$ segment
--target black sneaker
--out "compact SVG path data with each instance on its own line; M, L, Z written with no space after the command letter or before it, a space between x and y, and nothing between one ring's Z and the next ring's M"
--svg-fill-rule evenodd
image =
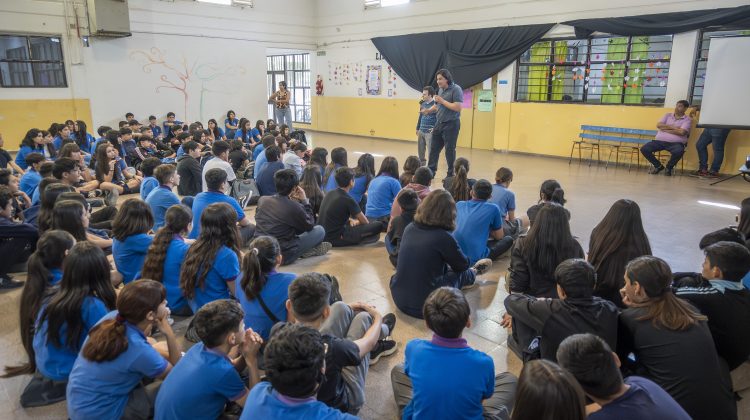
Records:
M672 168L666 168L665 175L666 176L673 176L673 173L674 169Z
M380 359L382 357L391 355L396 352L398 346L396 341L387 339L383 339L378 341L375 347L371 350L370 355L370 366L375 365Z
M476 275L481 275L488 271L491 268L492 264L492 260L488 258L483 258L476 262L472 268L476 270Z
M391 313L387 313L389 314L384 315L382 319L382 323L386 325L388 328L388 335L391 336L395 328L396 320L395 314Z
M328 274L323 275L330 280L331 286L331 292L329 301L329 305L343 300L340 292L340 288L339 283L336 277Z
M703 176L702 177L706 179L716 179L720 177L719 173L712 171L707 171L705 175Z
M0 278L0 290L9 290L18 288L23 286L24 282L17 281L12 278L13 277L7 276L3 276L1 277Z
M666 168L664 166L660 166L658 167L653 167L650 169L648 173L650 174L654 174L655 175L659 173Z
M328 242L321 242L320 244L302 254L299 258L306 258L324 255L329 252L332 247L332 244Z

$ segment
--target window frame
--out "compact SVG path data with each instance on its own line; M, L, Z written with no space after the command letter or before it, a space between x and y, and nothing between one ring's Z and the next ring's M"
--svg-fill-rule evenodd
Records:
M33 84L28 86L10 85L6 85L3 81L2 75L0 73L0 89L13 88L43 88L41 89L69 88L64 54L62 43L63 39L62 35L39 34L24 34L0 32L0 37L13 37L24 38L29 59L14 59L0 58L0 63L10 63L26 64L30 65ZM57 39L60 47L60 60L45 60L33 59L31 38L38 38ZM62 72L62 84L49 86L39 85L37 78L37 72L34 71L34 64L60 64Z
M695 92L698 73L698 68L701 62L707 62L708 58L703 59L701 54L703 50L704 36L707 33L727 32L738 31L750 31L750 27L727 26L725 27L714 27L704 28L698 31L698 41L696 44L693 65L690 82L690 88L688 97L691 105L695 105ZM743 35L737 34L734 36L750 36L750 35ZM703 93L700 96L702 104ZM711 49L709 48L707 52Z
M552 103L594 105L614 105L637 106L663 107L665 103L625 103L627 89L622 89L620 96L620 101L616 103L600 102L587 102L589 89L584 89L580 100L563 101L551 100L552 90L551 70L547 77L547 99L543 101L526 100L518 98L521 77L521 67L538 65L550 68L560 64L554 62L555 52L555 46L556 42L576 40L586 41L585 63L577 64L566 62L561 66L572 67L583 67L585 76L589 74L585 69L591 70L592 43L593 39L627 38L626 58L623 70L623 77L628 75L632 64L644 64L660 62L670 63L666 68L671 69L672 47L669 51L669 59L648 59L634 60L630 58L632 49L633 39L646 35L629 36L609 35L602 35L579 38L574 36L550 38L543 38L530 46L529 50L539 42L551 42L549 55L554 60L543 63L522 63L520 55L516 61L515 78L513 102L526 103ZM618 60L601 60L593 64L613 63ZM671 35L673 44L675 35Z
M267 83L270 76L271 78L271 85L266 87L272 89L266 93L269 97L276 89L279 81L286 81L287 85L287 90L291 92L292 97L289 105L292 110L292 122L303 124L311 124L312 118L312 91L311 52L296 52L298 53L280 54L275 54L266 56L267 63L266 67ZM273 65L274 58L281 57L283 70L277 69ZM269 118L275 119L274 112L274 106L269 103L268 110ZM297 120L297 110L302 109L303 120ZM297 56L299 56L302 68L297 70L296 62ZM302 98L298 98L294 91L302 89ZM296 81L298 76L303 81L302 86L297 86ZM305 73L308 73L308 86L304 85ZM291 69L288 65L290 56L293 64ZM310 102L305 104L305 97L310 98ZM309 121L304 120L304 115L309 115ZM283 78L277 78L280 74ZM286 76L292 75L291 79ZM301 99L300 103L297 99Z

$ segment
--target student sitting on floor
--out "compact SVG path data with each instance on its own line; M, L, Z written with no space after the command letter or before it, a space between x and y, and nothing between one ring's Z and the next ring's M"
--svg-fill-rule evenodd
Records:
M110 311L115 307L116 294L110 276L110 265L103 251L89 242L81 242L73 246L65 260L65 266L58 290L40 310L35 326L33 344L37 373L22 395L22 402L29 406L47 405L65 399L65 387L76 359L90 330Z
M180 182L178 186L178 193L182 196L189 196L193 197L202 192L202 168L199 161L202 154L200 144L192 140L182 144L186 154L177 159L177 171L180 177ZM143 171L143 167L140 169Z
M278 146L272 145L265 149L264 153L267 162L256 177L256 183L261 196L270 196L277 193L274 181L274 175L280 170L284 169L284 163L279 160L280 156L280 150Z
M372 221L378 221L383 222L383 231L385 231L390 218L391 207L398 193L401 189L401 185L398 179L399 175L398 170L398 161L393 157L389 156L384 159L376 176L371 182L367 191L367 203L365 211L365 215Z
M271 329L278 322L288 320L288 312L285 305L288 298L288 289L296 275L292 273L285 273L275 271L282 265L282 255L278 241L270 236L261 236L254 239L249 246L249 251L244 256L242 262L242 277L240 281L240 289L237 293L237 297L244 311L245 326L251 328L261 336L264 340L268 340Z
M52 212L52 229L63 230L71 234L78 241L89 241L93 243L104 250L111 249L113 243L111 239L98 236L89 231L89 215L88 204L79 193L63 193L59 195Z
M80 354L77 358L69 378L67 389L67 410L70 420L105 418L150 418L153 414L154 403L161 381L156 381L146 385L141 384L143 379L163 379L180 359L181 349L169 323L169 312L166 306L165 289L160 283L150 280L137 280L126 285L117 296L116 309L108 314L92 328ZM165 336L168 350L168 359L164 358L147 340L155 327Z
M322 183L322 177L319 166L308 164L305 168L301 179L300 180L300 186L304 191L310 203L316 222L318 217L320 208L324 197L324 195L321 189Z
M521 217L516 217L515 213L516 207L515 196L514 192L508 189L513 180L513 172L508 168L502 167L497 170L495 177L495 183L492 187L492 195L488 201L497 205L500 209L503 221L503 229L505 234L511 236L515 239L524 231L528 228L529 224L528 218L524 215Z
M269 341L265 348L264 364L267 381L261 382L254 386L247 397L241 420L262 419L303 419L354 420L358 418L329 407L315 399L320 389L324 384L326 367L326 360L332 349L328 347L320 333L315 329L297 324L284 324Z
M481 179L475 183L470 194L471 200L456 202L456 228L453 234L462 250L469 258L471 264L483 258L497 259L512 247L514 241L512 236L504 234L503 223L500 211L496 204L487 202L492 192L492 187L489 181Z
M180 286L190 306L194 313L207 303L215 300L230 298L235 295L235 281L240 272L239 260L240 256L240 239L237 227L235 210L227 203L214 203L205 208L200 217L201 232L197 239L190 247L185 257L180 276Z
M13 196L12 203L12 219L19 222L24 222L24 211L32 206L32 202L28 195L19 189L19 179L7 169L0 169L0 185L8 187Z
M348 167L347 150L342 147L337 147L332 149L330 155L331 157L331 161L325 168L323 176L323 189L326 193L337 188L334 175L336 169L340 167Z
M508 372L496 374L493 359L485 353L471 348L462 336L463 329L471 327L469 304L461 291L450 287L441 287L430 294L424 304L423 312L426 325L433 333L431 340L413 339L406 346L404 364L396 365L391 371L391 383L399 413L403 419L434 418L467 418L508 419L512 408L517 379Z
M395 269L397 263L401 240L403 236L404 231L408 225L412 223L419 204L419 199L417 193L408 187L401 190L396 200L401 210L401 214L391 220L384 242L389 255L389 259Z
M354 170L354 186L350 189L349 194L362 209L366 208L367 196L367 191L372 180L375 176L375 168L374 157L368 153L364 153L360 157Z
M746 246L745 236L736 229L731 227L727 227L705 234L699 242L698 247L702 251L709 246L724 241L731 242ZM710 287L709 281L703 277L701 273L695 272L676 272L672 274L674 280L672 286L674 289L685 287ZM750 273L743 278L743 283L747 282L750 277Z
M250 389L260 382L260 376L258 368L258 352L263 342L262 338L251 329L245 329L242 309L236 301L224 299L208 303L197 312L194 319L194 325L201 342L191 347L174 367L160 387L155 404L155 420L162 420L194 418L199 419L220 419L227 403L232 402L244 407ZM240 374L245 368L249 369L248 382L244 383ZM240 351L240 356L230 360L230 352L234 349Z
M59 183L55 178L45 178L40 184L40 187L44 186L43 193L35 225L38 229L40 234L44 233L48 230L52 229L53 219L53 209L58 197L65 192L73 192L73 188L65 184ZM47 185L41 185L43 182Z
M354 185L354 173L351 169L343 167L336 170L334 175L338 188L327 193L324 197L320 208L319 221L325 230L325 241L329 242L336 247L356 245L375 242L379 239L380 233L383 229L383 222L376 221L370 222L354 199L348 193Z
M538 203L530 207L527 211L527 217L529 221L529 226L533 223L539 210L546 204L552 203L562 206L567 202L564 197L564 191L559 183L555 180L550 179L545 181L541 184ZM570 220L570 212L565 208L566 217Z
M454 161L453 170L455 175L444 178L443 182L443 186L452 196L456 202L470 200L470 192L476 180L474 179L468 178L468 174L470 165L467 159L460 157Z
M30 197L32 196L34 190L42 179L42 177L39 173L39 168L45 160L44 156L40 153L30 153L25 156L25 161L27 165L27 169L20 179L19 186L20 191L22 191Z
M620 360L605 341L595 335L586 333L572 335L562 341L557 351L557 359L559 364L576 378L586 394L594 403L587 407L590 420L599 420L633 418L652 418L682 420L689 420L690 416L684 410L670 395L655 383L643 377L629 376L624 381L620 371Z
M484 273L491 267L492 261L488 259L481 259L474 266L470 265L468 257L463 253L451 233L455 228L455 202L446 190L434 190L417 208L413 223L409 224L404 231L399 252L396 270L390 281L390 290L396 306L403 312L414 317L421 318L423 305L427 297L434 289L444 286L460 288L469 287L475 284L476 276Z
M40 166L39 173L42 177L42 179L35 189L31 197L32 206L37 205L41 203L41 191L39 187L42 183L45 178L53 178L54 162L46 161Z
M380 358L394 353L397 347L395 341L386 339L392 333L396 319L392 313L384 317L372 306L362 303L346 304L340 301L329 306L329 300L331 293L331 284L319 273L306 273L295 279L289 288L289 299L286 304L292 319L303 325L320 330L328 349L325 358L325 380L317 394L317 399L345 413L357 414L365 402L365 380L369 366L376 363ZM271 333L271 341L274 337L275 329ZM342 372L346 368L346 375Z
M299 142L293 145L283 156L283 162L285 169L292 169L297 173L298 177L302 177L303 165L303 157L307 151L307 147L305 143Z
M403 171L399 178L400 183L402 188L408 187L406 186L411 183L417 169L421 166L419 158L416 156L410 155L412 156L408 156L404 163L403 167Z
M267 149L272 146L276 146L275 138L271 135L267 135L263 137L261 146L256 147L256 151L259 147L263 146L263 151L259 153L255 159L255 164L253 168L253 177L257 180L261 170L268 164L267 156L264 152ZM280 148L279 150L279 156L281 156Z
M97 147L95 157L96 178L100 183L100 189L109 191L114 197L127 194L138 193L141 182L141 177L136 175L126 175L118 163L121 159L119 158L115 149L110 143L100 143Z
M539 299L535 297L517 293L508 295L505 300L505 309L513 318L513 333L508 339L508 347L515 352L524 361L540 358L556 361L555 355L560 342L568 336L580 333L592 333L598 335L616 349L619 309L611 302L592 295L596 281L596 273L592 265L582 259L569 259L561 263L556 269L554 275L559 299Z
M239 226L240 237L241 243L237 246L242 246L250 241L255 232L255 227L246 216L244 211L236 199L225 194L227 179L226 171L217 167L205 173L208 190L197 195L194 200L192 206L193 217L195 222L189 235L189 239L197 239L203 227L197 222L201 219L204 209L208 206L215 203L225 203L231 206L235 212L235 224Z
M117 270L123 277L123 281L127 284L136 278L136 274L141 271L148 250L153 240L153 236L149 234L154 222L150 207L142 200L135 198L124 201L113 223L113 228L112 232L113 238L112 252Z
M180 200L172 189L180 183L180 179L175 166L171 164L162 164L155 169L154 175L159 183L159 187L153 190L147 197L145 201L151 209L154 221L153 230L156 231L164 225L165 212L172 206L180 204Z
M179 316L188 316L193 314L180 287L180 273L183 261L190 245L184 239L189 231L192 220L192 211L184 205L175 205L166 210L164 226L157 231L149 248L140 275L136 278L145 278L157 281L163 284L166 290L167 302L172 315Z
M728 368L720 361L705 317L686 301L676 297L671 289L672 273L667 263L657 257L643 256L628 263L625 270L625 285L623 289L623 303L629 307L622 312L620 319L617 353L623 363L624 372L631 372L654 381L672 396L692 418L699 420L706 419L736 419L736 403L732 391Z
M585 395L581 387L572 375L553 362L541 359L543 360L533 360L523 366L518 382L513 409L510 420L536 420L543 419L586 420L587 416L585 402Z
M234 170L228 160L230 145L224 141L215 141L211 147L213 158L207 161L203 167L202 176L203 181L202 188L204 192L209 191L210 189L207 183L206 178L207 172L213 169L222 169L227 175L226 181L229 183L225 186L224 192L226 195L229 191L229 185L236 180L236 175Z
M431 191L430 187L433 177L432 171L425 166L417 169L410 182L403 188L408 188L417 193L419 201L423 200ZM401 214L401 208L399 204L398 195L394 201L391 210L391 220Z
M284 169L277 172L274 176L274 181L277 192L274 196L261 197L258 203L255 218L257 224L256 236L266 235L275 237L279 241L282 251L284 265L291 264L299 258L325 255L331 249L331 244L323 241L325 236L325 229L321 226L315 225L311 207L303 190L299 185L299 180L294 170Z
M159 182L153 175L155 170L161 163L160 159L153 157L146 157L141 164L140 168L143 178L140 189L140 193L141 199L145 200L148 196L148 194L159 186Z

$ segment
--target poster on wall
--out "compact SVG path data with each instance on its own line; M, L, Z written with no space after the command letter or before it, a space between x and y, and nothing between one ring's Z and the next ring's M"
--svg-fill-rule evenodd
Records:
M366 87L366 91L368 95L381 95L381 81L382 65L368 65L367 68Z
M473 93L472 91L467 89L463 91L463 99L462 108L472 108L473 104Z
M478 103L477 107L478 111L483 112L491 112L493 107L494 96L492 90L481 90L478 95Z

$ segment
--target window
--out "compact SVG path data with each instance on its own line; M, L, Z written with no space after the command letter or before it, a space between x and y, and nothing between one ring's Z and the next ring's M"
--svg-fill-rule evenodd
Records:
M547 40L536 43L519 58L516 89L516 100L535 102L573 102L597 104L664 104L672 43L671 35L661 36L603 37L585 39Z
M4 87L67 87L60 37L23 36L11 35L0 35L0 84Z
M746 36L750 36L750 30L719 30L715 31L702 31L698 47L698 51L696 55L696 61L693 74L693 82L691 88L691 105L698 105L702 102L703 89L705 81L706 69L709 50L711 37L732 36L742 35Z
M277 88L280 81L287 81L287 88L292 94L290 105L292 112L294 122L311 123L311 103L310 56L307 52L301 54L274 55L267 57L267 86L268 90L267 95L270 96ZM269 104L268 111L269 118L274 118L274 109L272 104Z
M412 0L364 0L364 5L365 9L369 9L394 6L408 3Z

